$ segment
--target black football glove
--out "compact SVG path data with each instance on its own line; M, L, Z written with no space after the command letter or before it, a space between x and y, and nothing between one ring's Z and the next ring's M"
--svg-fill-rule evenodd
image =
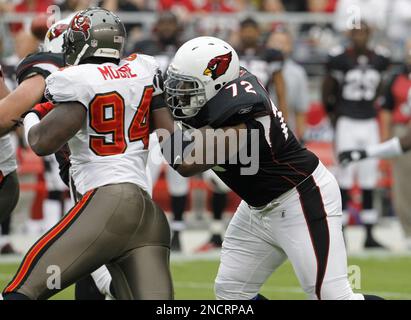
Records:
M352 162L361 160L368 157L367 156L366 151L362 149L357 149L359 150L350 150L339 153L338 157L339 161L339 163L343 166L345 166Z

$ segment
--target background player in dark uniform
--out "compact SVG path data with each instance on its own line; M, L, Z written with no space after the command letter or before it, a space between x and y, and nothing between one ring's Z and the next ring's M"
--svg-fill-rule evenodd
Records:
M239 38L239 42L237 50L240 60L241 65L255 75L270 93L276 98L276 102L285 119L287 119L288 114L285 82L282 73L282 69L284 61L283 54L278 50L271 48L266 48L263 44L260 27L256 21L251 18L247 18L240 23Z
M257 297L260 288L276 268L289 258L303 289L311 299L353 299L376 298L353 293L348 281L346 253L342 233L342 214L339 189L336 181L315 155L301 146L285 123L283 118L256 77L244 69L240 69L238 56L229 44L219 39L211 37L200 37L187 42L178 51L168 70L168 77L165 83L168 103L175 116L204 133L202 140L212 139L212 143L203 142L198 145L207 146L199 151L203 156L196 155L196 139L192 148L168 158L170 162L181 174L188 176L212 168L223 181L243 199L226 232L221 255L221 262L215 284L215 292L218 299L251 299ZM230 133L235 135L235 147L227 142L232 139L220 138ZM249 155L251 150L251 164L242 158L245 152ZM163 142L163 150L168 148L167 142ZM165 113L162 121L167 121ZM256 165L252 163L252 159L257 161ZM182 158L182 162L175 161Z
M379 92L383 76L390 63L386 51L379 49L373 50L368 47L371 31L367 25L362 23L360 29L352 29L349 34L350 46L346 48L337 48L332 51L327 64L327 72L323 84L323 102L326 107L332 121L336 124L335 139L335 146L337 153L350 149L360 148L365 146L379 143L379 132L378 123L376 118L377 114L374 104ZM362 211L361 218L366 230L365 248L382 247L373 237L372 228L377 222L378 214L373 205L373 193L377 183L378 175L378 163L374 158L358 164L352 164L346 167L340 167L337 176L341 190L343 210L347 209L350 189L354 186L355 175L357 174L359 187L362 191ZM348 214L344 223L348 222Z
M351 150L340 153L340 159L343 163L364 158L386 158L397 157L392 161L393 167L393 189L392 195L395 208L395 212L399 219L404 232L406 248L411 249L411 214L410 210L411 206L410 188L411 178L411 153L403 154L411 148L411 132L410 128L411 114L411 41L409 40L405 46L405 62L394 74L388 83L382 105L383 109L382 124L383 139L385 142L379 145L371 146L355 152ZM394 134L395 138L390 139Z

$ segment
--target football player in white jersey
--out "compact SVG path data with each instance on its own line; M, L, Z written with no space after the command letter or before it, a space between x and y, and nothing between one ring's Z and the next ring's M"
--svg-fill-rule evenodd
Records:
M54 73L46 79L46 96L56 105L48 115L32 112L27 114L24 121L29 143L34 151L40 155L52 154L68 141L71 151L71 173L78 193L82 195L81 199L58 224L49 231L29 250L16 275L4 291L4 299L36 299L47 298L103 265L107 265L112 276L117 299L172 299L173 293L169 265L170 230L164 213L151 199L147 191L146 163L149 132L149 115L158 108L165 107L157 71L158 67L151 57L140 55L121 60L125 38L125 29L118 17L105 9L91 8L78 13L71 22L64 43L65 57L67 64L72 66ZM55 265L59 267L62 275L61 288L48 288L46 279L49 275L43 266ZM39 116L44 117L40 122Z
M10 245L9 242L8 236L3 236L7 234L9 230L4 230L4 228L9 228L10 224L7 220L10 219L10 215L17 204L19 197L19 186L17 174L16 172L17 166L15 155L15 151L13 148L11 140L9 135L6 135L0 138L0 222L1 226L0 249L0 254L14 251ZM9 92L5 84L1 66L0 67L0 99L6 96Z

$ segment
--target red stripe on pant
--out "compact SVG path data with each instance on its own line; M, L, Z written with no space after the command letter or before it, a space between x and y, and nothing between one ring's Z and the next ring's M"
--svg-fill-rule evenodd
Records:
M34 244L26 255L17 273L12 281L6 288L3 293L8 293L12 292L18 288L22 282L26 277L27 274L32 267L33 263L36 259L37 255L42 254L43 247L44 248L60 234L65 231L66 228L70 223L74 219L80 214L82 210L88 202L88 201L94 193L94 190L90 190L92 191L87 192L83 197L70 211L58 224L51 229L41 238Z

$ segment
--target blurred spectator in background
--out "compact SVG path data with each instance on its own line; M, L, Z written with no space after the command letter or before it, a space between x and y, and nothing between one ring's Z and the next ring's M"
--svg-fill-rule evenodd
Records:
M5 57L3 61L5 65L10 66L15 66L24 58L29 54L37 51L40 44L40 42L32 33L22 30L18 32L13 36L14 49L14 53L7 57Z
M306 11L306 0L288 0L284 1L284 6L287 12L288 11L298 11L303 12L301 11ZM262 0L264 1L261 2L270 2L269 0L267 1Z
M339 0L337 3L334 27L338 31L345 31L355 26L358 28L361 21L366 22L371 27L380 30L384 30L387 26L387 20L389 7L393 1L388 0Z
M161 11L170 11L177 15L179 19L183 22L187 22L191 20L191 14L197 11L197 7L195 3L195 0L159 0L158 3L158 10Z
M89 7L98 5L98 1L94 0L65 0L63 1L56 1L56 4L59 6L61 11L78 11L83 10Z
M404 46L408 36L411 29L411 1L407 0L393 0L391 6L391 11L388 12L388 19L387 34L393 41L397 46L399 52L403 52L401 50Z
M282 111L285 118L287 119L287 110L286 89L284 79L282 73L283 62L284 62L282 53L275 49L268 49L264 47L260 28L257 22L251 18L247 18L240 23L240 29L238 34L239 38L236 50L237 50L240 60L240 65L244 67L249 71L255 75L270 93L274 91L278 102L277 107Z
M135 12L150 11L149 1L145 0L103 0L101 4L102 7L113 12ZM143 31L143 24L137 20L133 23L124 23L126 30L127 34L126 51L129 51L132 44L143 39L145 35ZM150 4L153 4L152 0Z
M180 38L182 31L182 27L176 15L171 12L163 12L159 14L156 24L155 24L151 35L145 39L134 44L132 50L128 53L137 52L149 55L154 56L160 65L160 69L164 73L178 48L182 43Z
M312 13L320 13L322 12L327 13L331 13L335 11L337 3L337 0L306 0L307 6L307 11L311 12Z
M288 113L288 124L299 139L304 138L305 124L305 117L310 103L308 81L307 75L303 67L298 64L292 59L293 47L293 38L289 31L283 27L277 27L270 35L267 41L267 47L281 51L284 57L284 62L282 72L286 85ZM274 101L277 101L276 96Z
M47 12L47 8L55 2L52 0L21 0L23 1L19 1L13 8L13 11L17 13L26 13L31 12L42 13ZM10 30L14 33L16 33L21 30L22 30L23 26L21 23L12 23L10 26Z
M237 9L234 2L233 1L221 0L205 0L203 4L198 7L198 11L203 12L212 13L210 12L219 13L232 13L237 11Z
M371 29L366 23L362 22L359 29L353 28L349 33L349 44L347 48L339 47L331 50L326 73L323 82L323 102L331 119L336 122L335 147L337 153L352 149L362 148L379 143L380 137L375 101L379 96L383 77L389 66L390 62L387 51L379 48L373 49L369 47L371 35ZM339 167L337 177L341 189L342 201L342 208L345 215L344 223L348 224L348 205L350 201L350 192L356 181L362 193L362 205L361 220L366 229L365 248L379 248L383 247L375 239L373 235L373 228L378 221L378 213L374 206L374 191L377 186L379 173L378 168L378 159L368 159L361 162Z
M405 60L403 64L390 80L385 93L382 115L382 140L387 140L393 136L404 136L411 122L411 39L409 39L405 46ZM392 193L395 211L401 223L405 235L407 248L411 251L411 199L410 195L411 185L411 153L405 153L403 156L393 159L393 180Z
M262 12L273 13L282 13L285 11L285 7L282 0L262 0L261 3L260 9Z
M101 4L102 7L113 12L122 11L127 11L131 12L136 11L148 11L149 7L148 2L147 0L103 0Z
M296 59L302 61L310 61L315 62L324 61L327 53L331 47L335 46L338 42L338 36L335 32L332 24L327 22L319 22L317 23L308 23L302 24L299 31L300 43L297 52ZM330 0L307 0L307 10L311 13L332 13L335 9L336 1Z

